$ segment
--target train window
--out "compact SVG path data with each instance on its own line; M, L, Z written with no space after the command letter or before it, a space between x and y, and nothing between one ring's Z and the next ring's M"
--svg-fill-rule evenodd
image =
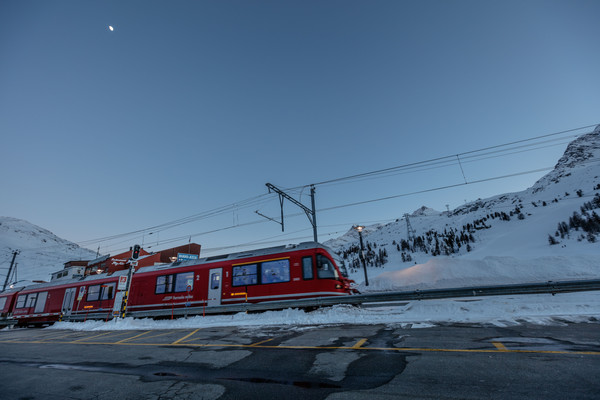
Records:
M252 264L249 265L234 266L232 270L232 286L239 286L254 285L258 284L258 264Z
M95 301L99 300L100 296L100 292L101 286L99 285L95 285L93 286L89 286L88 289L87 297L86 301Z
M303 279L308 280L312 279L314 278L313 269L313 258L314 257L310 256L308 257L304 257L302 260L302 265Z
M115 287L115 283L110 283L112 284L108 284L102 285L101 295L101 299L104 300L111 299L114 297Z
M3 297L1 298L0 299L0 310L3 310L5 306L7 297Z
M347 278L349 277L347 269L344 261L340 256L334 255L333 255L336 265L337 265L340 272L343 277Z
M37 303L35 306L34 313L39 313L43 312L46 304L46 300L48 296L48 292L46 291L47 292L42 292L37 295Z
M174 275L164 275L166 276L161 276L157 277L155 293L157 294L170 293L173 291L173 279Z
M285 259L283 260L277 260L265 262L261 263L261 283L266 284L270 283L289 282L290 280L290 268L289 259Z
M211 290L219 289L220 285L220 273L215 273L211 274Z
M323 279L338 279L338 274L333 264L329 259L322 255L317 255L317 272L318 278Z
M188 287L190 287L190 289L193 289L194 277L194 273L192 272L184 272L186 273L182 273L176 274L175 283L175 292L183 292L187 291Z
M22 295L18 296L15 308L24 308L26 303L27 295Z
M26 307L29 308L34 307L36 303L37 297L37 293L31 293L33 294L29 294L27 298L27 303Z

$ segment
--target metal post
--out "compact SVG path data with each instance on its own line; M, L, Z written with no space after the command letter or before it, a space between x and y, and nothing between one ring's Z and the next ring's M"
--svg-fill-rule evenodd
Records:
M4 285L2 291L4 291L9 282L11 275L12 277L13 268L16 256L19 254L19 250L15 250L13 253L12 261L11 262L8 273L7 277L6 277Z
M279 223L282 227L282 231L284 231L284 225L283 202L285 198L302 209L305 213L310 222L313 227L313 233L314 241L318 243L317 230L316 219L315 196L315 190L314 185L311 185L311 201L312 209L310 209L284 192L280 189L269 183L265 183L269 190L269 192L274 191L279 195L281 210L281 222L275 220L262 214L257 211L254 212L272 221Z
M314 242L318 242L317 231L316 213L315 200L315 189L314 185L311 185L311 196L312 216L312 220L313 230Z
M362 235L362 230L365 228L362 226L354 226L353 228L357 230L359 234L360 246L361 252L359 257L361 260L363 267L365 279L365 285L369 287L366 265L365 253Z
M135 267L137 266L137 260L131 260L130 263L130 267L128 273L128 278L127 287L125 293L125 295L122 301L121 312L121 318L125 318L126 314L128 300L130 293L132 279Z

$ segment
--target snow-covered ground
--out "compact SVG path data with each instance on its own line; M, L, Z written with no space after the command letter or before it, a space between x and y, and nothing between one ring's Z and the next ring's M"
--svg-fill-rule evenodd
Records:
M379 291L401 291L423 289L453 288L471 286L531 283L566 280L599 279L600 256L550 256L527 259L508 257L489 256L482 259L448 258L432 258L426 263L393 271L389 270L379 274L369 280L369 287L365 286L363 281L359 286L360 292Z
M303 330L307 327L337 324L379 324L401 326L407 328L425 328L439 324L460 323L483 324L492 324L496 326L507 326L525 323L549 325L563 324L569 322L581 322L600 323L600 291L579 293L527 295L453 299L412 301L381 307L370 307L336 306L324 308L311 312L295 309L258 313L210 316L198 316L185 319L166 320L138 319L128 318L105 322L101 321L73 322L60 322L46 329L67 329L84 331L123 330L139 330L201 328L230 326L259 329L265 326L277 326Z

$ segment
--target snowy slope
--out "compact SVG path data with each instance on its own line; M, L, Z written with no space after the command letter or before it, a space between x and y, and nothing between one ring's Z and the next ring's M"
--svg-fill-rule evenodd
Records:
M351 270L351 277L361 284L360 290L392 290L541 281L595 278L600 277L600 233L589 234L580 229L570 229L567 235L558 235L558 224L565 221L567 225L574 212L582 214L581 205L593 203L598 207L593 212L600 215L600 168L600 126L592 133L580 136L569 145L553 170L539 180L530 188L521 192L504 194L466 204L448 212L439 212L423 206L408 217L417 238L421 238L424 245L420 247L408 238L406 217L400 218L393 222L366 227L362 239L371 246L371 265L367 268L370 279L369 287L364 286L364 275L358 257L358 233L352 229L339 238L325 243L341 253ZM383 252L388 256L383 266L377 258ZM550 235L558 244L550 245ZM588 211L588 216L592 219L592 211Z
M50 280L50 274L63 268L63 264L68 261L96 258L96 253L87 249L84 249L73 243L58 237L51 232L23 220L7 217L0 217L0 284L3 285L6 278L14 250L20 251L15 260L17 266L16 279L12 278L11 282L23 280L27 281L36 280Z

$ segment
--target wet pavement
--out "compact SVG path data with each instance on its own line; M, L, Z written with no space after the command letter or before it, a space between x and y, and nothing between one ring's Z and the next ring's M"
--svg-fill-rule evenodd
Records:
M21 399L128 399L275 399L301 397L307 399L362 399L395 398L466 399L561 398L600 399L600 323L586 323L549 326L523 325L506 327L454 325L417 329L391 325L352 325L254 328L250 329L222 328L128 331L81 332L44 329L0 330L0 398Z

